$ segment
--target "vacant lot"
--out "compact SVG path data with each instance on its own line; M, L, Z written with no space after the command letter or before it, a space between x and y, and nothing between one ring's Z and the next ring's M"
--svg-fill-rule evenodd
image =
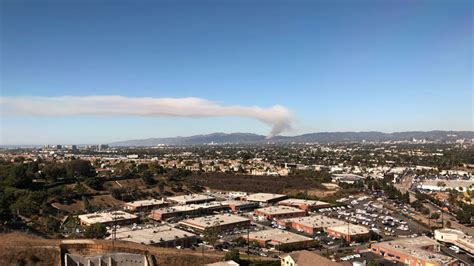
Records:
M57 265L60 260L60 253L58 245L59 241L57 240L48 240L25 234L21 233L12 233L8 234L0 234L1 239L0 244L0 265Z
M317 179L313 179L308 177L290 176L283 177L261 176L240 175L230 174L194 174L185 178L189 182L212 189L232 191L257 192L278 193L288 193L319 190L327 190Z
M105 240L89 240L85 240L92 245L84 246L80 249L75 249L78 243L84 243L84 240L74 240L62 244L64 250L72 254L93 255L115 251L122 252L132 251L138 254L149 254L154 256L158 265L202 265L222 260L225 253L216 251L211 252L207 251L203 253L198 250L194 251L190 250L180 250L172 248L162 248L121 241L117 241L113 247L111 240ZM34 236L22 233L14 232L15 233L0 234L1 241L0 242L0 265L60 265L60 240L54 240L44 239ZM268 258L251 256L251 260L266 261L272 260Z

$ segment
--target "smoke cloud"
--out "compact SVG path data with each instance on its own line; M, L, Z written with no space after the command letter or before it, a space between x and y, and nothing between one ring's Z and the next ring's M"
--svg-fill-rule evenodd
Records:
M147 97L137 98L118 96L62 96L60 97L0 97L0 104L3 110L9 113L37 116L71 116L80 115L103 116L129 116L168 117L187 117L191 118L220 117L228 116L237 117L252 118L271 126L271 131L268 137L272 137L286 130L290 129L294 118L292 114L287 108L277 105L267 108L263 108L255 106L249 107L236 105L224 106L212 101L199 98L153 98Z

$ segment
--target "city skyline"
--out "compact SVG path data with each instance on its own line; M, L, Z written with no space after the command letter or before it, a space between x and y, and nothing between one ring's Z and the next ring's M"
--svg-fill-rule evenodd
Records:
M331 131L374 131L393 132L419 130L473 130L472 55L472 4L468 1L412 2L408 3L369 1L362 3L339 1L300 2L296 4L230 1L225 3L159 2L134 3L125 1L118 4L105 1L100 4L72 1L66 4L53 1L40 3L4 1L2 5L1 90L1 106L2 126L0 144L85 143L104 143L130 139L183 136L221 132L246 132L269 135L278 123L284 125L273 133L287 135ZM189 97L219 108L196 114L194 109L173 108L173 113L137 114L136 99L186 101ZM123 97L127 103L120 112L110 115L110 110L93 113L68 111L80 109L80 103L95 97ZM46 112L46 107L56 108L52 101L63 106L62 113ZM27 112L17 106L26 101L32 108Z

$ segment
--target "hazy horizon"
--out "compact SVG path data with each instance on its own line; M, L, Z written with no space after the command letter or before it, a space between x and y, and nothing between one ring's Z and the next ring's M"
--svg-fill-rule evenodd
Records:
M267 136L342 131L377 131L388 132L441 130L470 131L474 130L472 74L473 42L472 1L369 1L360 2L340 1L290 2L202 1L157 2L105 1L98 3L83 1L2 1L1 32L0 104L1 120L0 145L56 143L105 143L122 140L161 137L187 136L217 132L250 132Z

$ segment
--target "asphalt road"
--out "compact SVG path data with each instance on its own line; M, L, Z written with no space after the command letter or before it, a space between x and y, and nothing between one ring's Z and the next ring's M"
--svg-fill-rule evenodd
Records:
M464 253L457 253L445 246L441 246L441 251L446 254L457 259L462 262L466 264L464 265L474 265L474 258L468 254Z

